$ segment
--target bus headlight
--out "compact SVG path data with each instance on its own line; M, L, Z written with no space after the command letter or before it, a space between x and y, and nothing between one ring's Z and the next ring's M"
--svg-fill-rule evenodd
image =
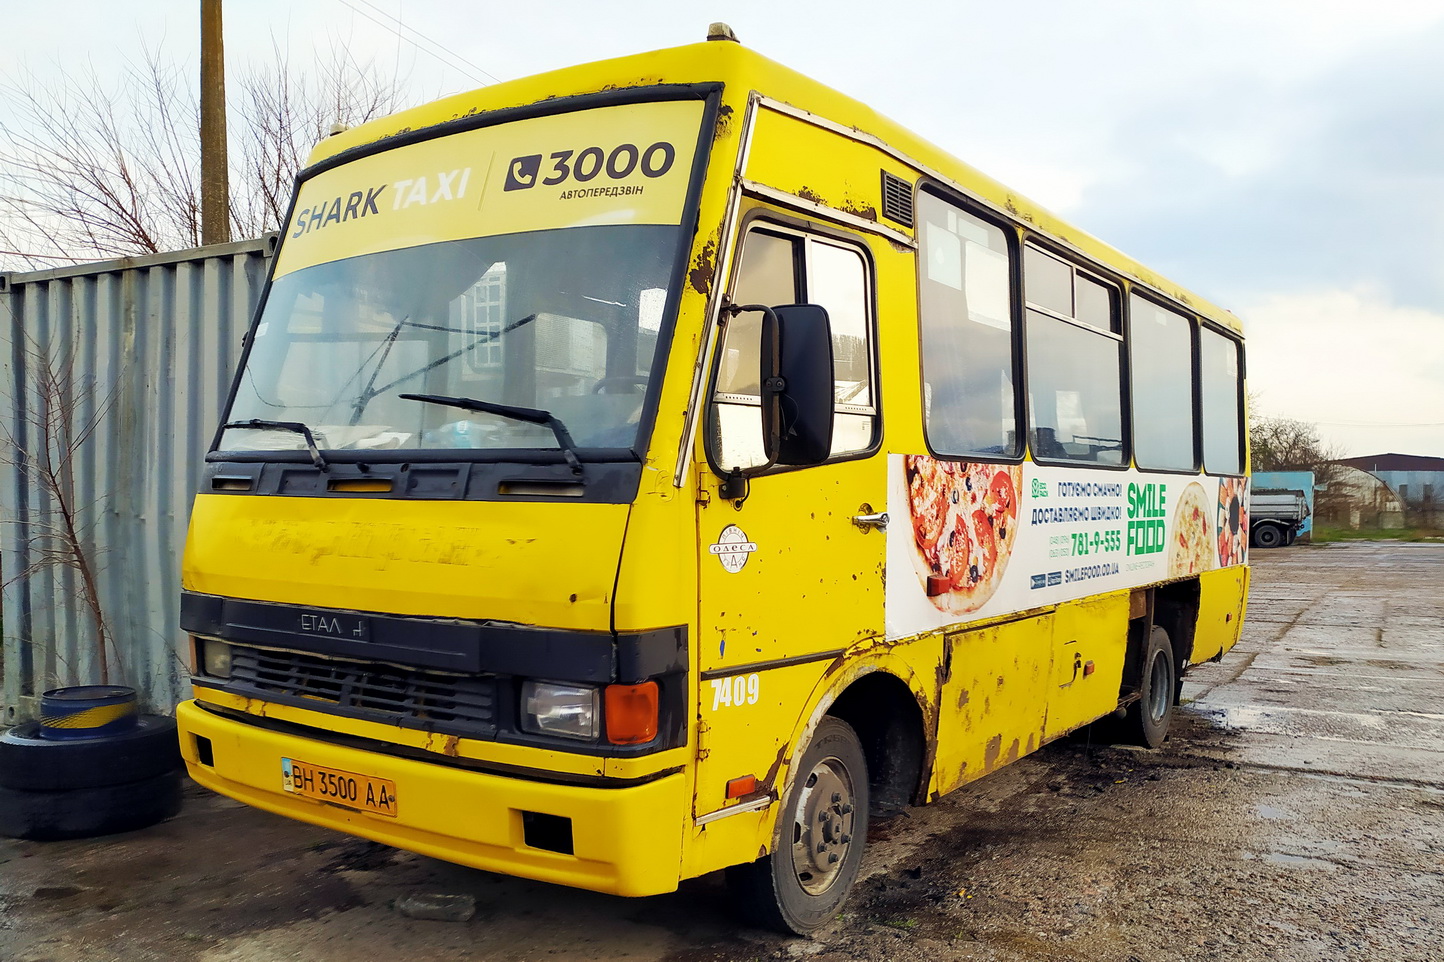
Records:
M592 687L526 680L522 686L521 728L529 732L586 740L596 740L599 729L599 690Z
M209 639L199 640L201 651L202 671L206 675L223 679L229 679L232 672L232 648L229 644Z

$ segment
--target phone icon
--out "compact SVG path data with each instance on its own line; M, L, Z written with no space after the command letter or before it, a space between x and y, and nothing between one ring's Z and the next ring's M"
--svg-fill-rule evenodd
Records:
M541 154L516 157L509 163L504 191L526 189L535 186L542 158Z

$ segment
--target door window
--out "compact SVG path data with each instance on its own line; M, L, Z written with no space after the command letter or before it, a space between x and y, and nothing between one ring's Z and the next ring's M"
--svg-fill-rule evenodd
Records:
M835 415L831 456L838 459L873 448L878 432L871 301L867 261L858 247L828 238L769 225L750 230L744 240L731 301L740 305L762 304L771 307L800 303L818 304L828 311L833 345ZM728 319L720 347L711 410L709 440L714 464L720 469L749 468L766 463L762 433L760 383L762 314L748 311Z

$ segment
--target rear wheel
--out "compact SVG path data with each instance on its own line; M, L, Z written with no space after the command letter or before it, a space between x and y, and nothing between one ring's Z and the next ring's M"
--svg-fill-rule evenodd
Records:
M755 924L805 936L837 916L859 871L866 838L869 797L866 764L859 738L851 726L837 717L823 717L808 748L796 766L780 817L782 825L775 851L752 863L727 869L727 881L741 914Z
M1125 723L1130 739L1150 748L1158 748L1166 738L1179 686L1179 678L1169 635L1163 627L1153 626L1144 655L1139 699L1129 706Z
M1253 530L1253 538L1254 546L1261 548L1274 548L1280 546L1283 542L1283 534L1277 526L1270 524L1256 524Z

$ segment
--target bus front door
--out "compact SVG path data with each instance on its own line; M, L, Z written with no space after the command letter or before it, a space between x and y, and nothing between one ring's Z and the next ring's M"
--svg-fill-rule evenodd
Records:
M878 516L886 510L886 457L877 452L881 431L877 413L871 259L863 242L800 230L758 217L750 222L734 277L731 303L779 305L810 302L827 308L833 343L835 387L834 431L831 457L823 464L800 468L777 467L749 479L735 498L724 498L719 475L732 467L762 464L759 383L760 314L740 314L730 320L719 345L700 453L712 467L701 470L703 494L698 511L700 633L699 761L693 809L699 817L733 805L760 805L766 793L782 791L783 761L804 747L791 744L808 700L840 653L856 642L882 636L885 540Z

